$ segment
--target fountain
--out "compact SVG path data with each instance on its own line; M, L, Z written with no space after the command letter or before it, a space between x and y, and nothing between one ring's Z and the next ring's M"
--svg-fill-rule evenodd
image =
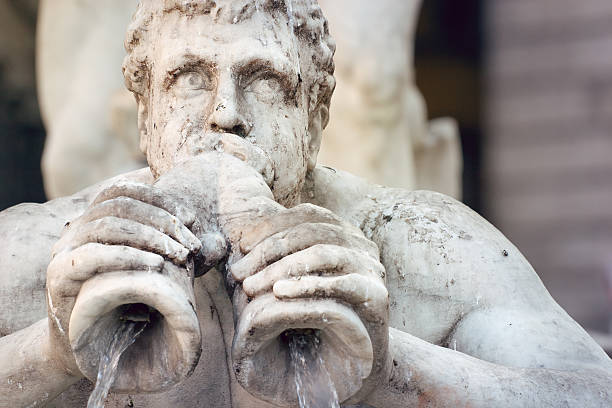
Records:
M125 320L142 320L138 316L146 316L150 323L119 363L113 390L137 389L145 391L168 387L188 375L193 366L200 335L193 308L193 264L190 260L187 276L182 269L166 261L162 275L145 271L107 273L96 276L84 284L77 299L71 320L70 335L79 367L91 380L96 376L101 354L112 341L112 335ZM310 352L315 360L326 360L330 377L341 401L347 399L361 388L363 379L370 374L373 356L372 345L366 328L352 309L332 300L303 300L281 301L270 293L249 301L238 283L228 274L228 286L233 293L234 310L237 320L232 352L235 377L252 395L277 404L297 403L295 384L298 370L291 363L291 345L296 343L286 334L301 330L317 330L316 357L314 347ZM265 178L250 165L220 149L186 161L167 172L156 182L156 186L174 197L199 216L195 229L223 235L231 249L225 264L227 270L243 256L238 243L245 224L262 215L281 211L283 207L274 201ZM296 344L307 345L303 335ZM139 312L134 304L141 304Z
M265 1L258 14L252 0L167 0L141 2L128 31L124 69L126 83L138 99L141 140L150 168L117 178L66 199L14 207L1 214L2 298L9 324L8 335L0 338L0 406L82 406L83 376L95 382L100 368L112 368L116 356L116 375L110 390L129 392L136 405L150 408L216 406L225 408L263 406L261 400L280 406L314 405L312 390L319 389L304 375L302 362L324 363L328 376L314 368L314 378L335 386L339 403L390 407L427 406L610 406L611 360L552 299L527 261L501 233L461 203L437 193L381 188L338 170L316 166L316 156L333 89L333 45L322 13L314 0L292 0L295 34L289 28L284 1ZM208 267L223 259L216 271L194 283L197 246L180 239L181 259L168 248L176 231L156 231L144 243L140 231L159 228L160 217L171 226L191 228L194 242L206 232L223 238L209 241L217 256L201 254ZM132 346L119 355L125 321L148 322ZM46 266L45 305L34 298L32 288L40 288ZM301 80L296 76L292 39L298 38ZM264 18L273 29L266 47L260 40ZM182 204L195 216L188 220L174 211ZM114 407L126 405L119 395L110 395ZM14 306L24 303L32 313L16 313ZM134 196L125 201L128 184ZM99 381L102 392L111 380Z
M113 372L112 366L100 357L112 353L116 374L116 380L110 382L114 391L134 390L149 391L167 388L189 375L198 357L200 334L193 306L193 260L189 260L185 270L167 261L161 274L145 271L111 272L95 276L83 285L75 304L70 323L70 336L79 368L92 380L104 370ZM233 292L234 310L237 320L232 352L235 376L245 389L257 397L278 404L295 403L299 400L313 408L317 406L316 381L322 379L336 390L328 392L329 398L344 400L356 393L371 370L373 353L368 331L353 310L333 300L280 300L270 293L249 301L238 283L228 275L227 287ZM195 214L199 214L194 229L223 235L232 249L224 264L228 269L243 256L238 243L245 224L262 215L280 211L283 207L274 201L263 175L239 159L220 150L202 154L171 169L156 182L156 186L176 198ZM127 331L126 322L148 322L132 348L127 348L120 361L116 337ZM314 362L314 371L309 374L306 361ZM297 383L304 385L296 395ZM322 361L326 362L328 373L322 365Z
M94 382L97 378L102 356L106 354L109 345L114 343L115 333L120 333L126 321L148 321L147 326L136 340L134 346L126 350L118 363L116 376L112 388L116 392L129 391L151 392L166 389L189 375L197 363L201 350L201 339L200 328L194 308L195 300L193 294L193 268L186 268L191 274L167 261L161 273L146 271L131 271L111 272L98 275L86 282L82 287L72 312L69 329L69 336L78 367L84 375Z
M284 332L288 335L289 346L292 363L295 374L296 393L297 393L300 408L340 408L336 390L325 364L319 353L320 340L317 332L308 330L306 331L292 331Z
M104 408L104 402L115 379L120 358L127 348L132 345L137 338L142 332L146 328L147 322L141 322L128 321L123 325L117 326L117 330L114 334L113 338L108 348L100 357L100 364L95 387L89 398L87 408Z

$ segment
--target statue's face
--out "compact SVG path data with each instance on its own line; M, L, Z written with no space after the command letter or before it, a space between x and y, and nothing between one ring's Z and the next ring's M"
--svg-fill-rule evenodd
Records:
M155 26L159 31L151 36L155 42L151 60L151 74L147 126L148 133L147 158L154 175L159 176L179 162L217 147L220 135L227 133L238 135L244 143L252 143L264 150L272 162L275 176L273 191L278 201L292 201L297 195L305 177L308 151L308 116L303 87L298 78L297 41L293 41L291 32L286 21L279 23L264 13L258 13L250 19L236 24L216 24L210 16L186 16L170 12Z

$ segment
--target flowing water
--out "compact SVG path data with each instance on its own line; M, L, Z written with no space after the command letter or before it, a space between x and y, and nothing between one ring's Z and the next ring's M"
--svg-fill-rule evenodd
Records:
M295 372L295 382L300 408L340 408L337 393L333 383L321 357L318 352L320 341L318 337L312 334L296 332L291 335L289 342L290 354Z
M121 356L128 347L133 344L136 339L142 332L148 323L142 322L125 321L122 325L119 325L115 334L105 353L101 355L98 373L95 388L89 398L87 408L104 408L104 402L115 379L118 364Z

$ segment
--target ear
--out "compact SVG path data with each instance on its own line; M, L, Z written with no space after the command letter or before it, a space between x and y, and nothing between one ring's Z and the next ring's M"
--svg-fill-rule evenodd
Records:
M309 123L309 129L308 129L310 140L309 138L307 169L310 171L315 169L317 158L319 152L322 136L322 130L326 127L329 120L329 107L323 103L314 112Z
M140 143L139 146L143 154L147 155L148 143L149 138L147 124L148 126L148 107L144 100L142 96L137 97L138 109L138 113L137 118L138 122L139 138Z

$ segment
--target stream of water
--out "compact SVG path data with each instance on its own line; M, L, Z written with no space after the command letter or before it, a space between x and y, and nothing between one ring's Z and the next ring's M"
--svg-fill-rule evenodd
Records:
M300 408L340 408L337 393L333 383L321 357L318 352L320 341L318 337L312 334L302 333L297 332L291 335L289 342L290 354L295 372L295 382Z
M127 321L123 324L118 326L117 330L114 334L113 339L106 350L101 356L95 388L89 398L87 408L104 408L104 402L113 383L117 372L117 367L121 356L126 349L135 342L136 338L142 333L147 324L146 322L137 322Z
M336 390L319 352L320 339L314 334L296 331L289 337L289 346L290 354L295 373L295 384L300 408L340 408ZM118 365L121 356L143 331L148 322L141 322L125 321L115 332L113 338L105 352L101 356L95 388L89 398L87 408L104 408L104 402L115 379Z

